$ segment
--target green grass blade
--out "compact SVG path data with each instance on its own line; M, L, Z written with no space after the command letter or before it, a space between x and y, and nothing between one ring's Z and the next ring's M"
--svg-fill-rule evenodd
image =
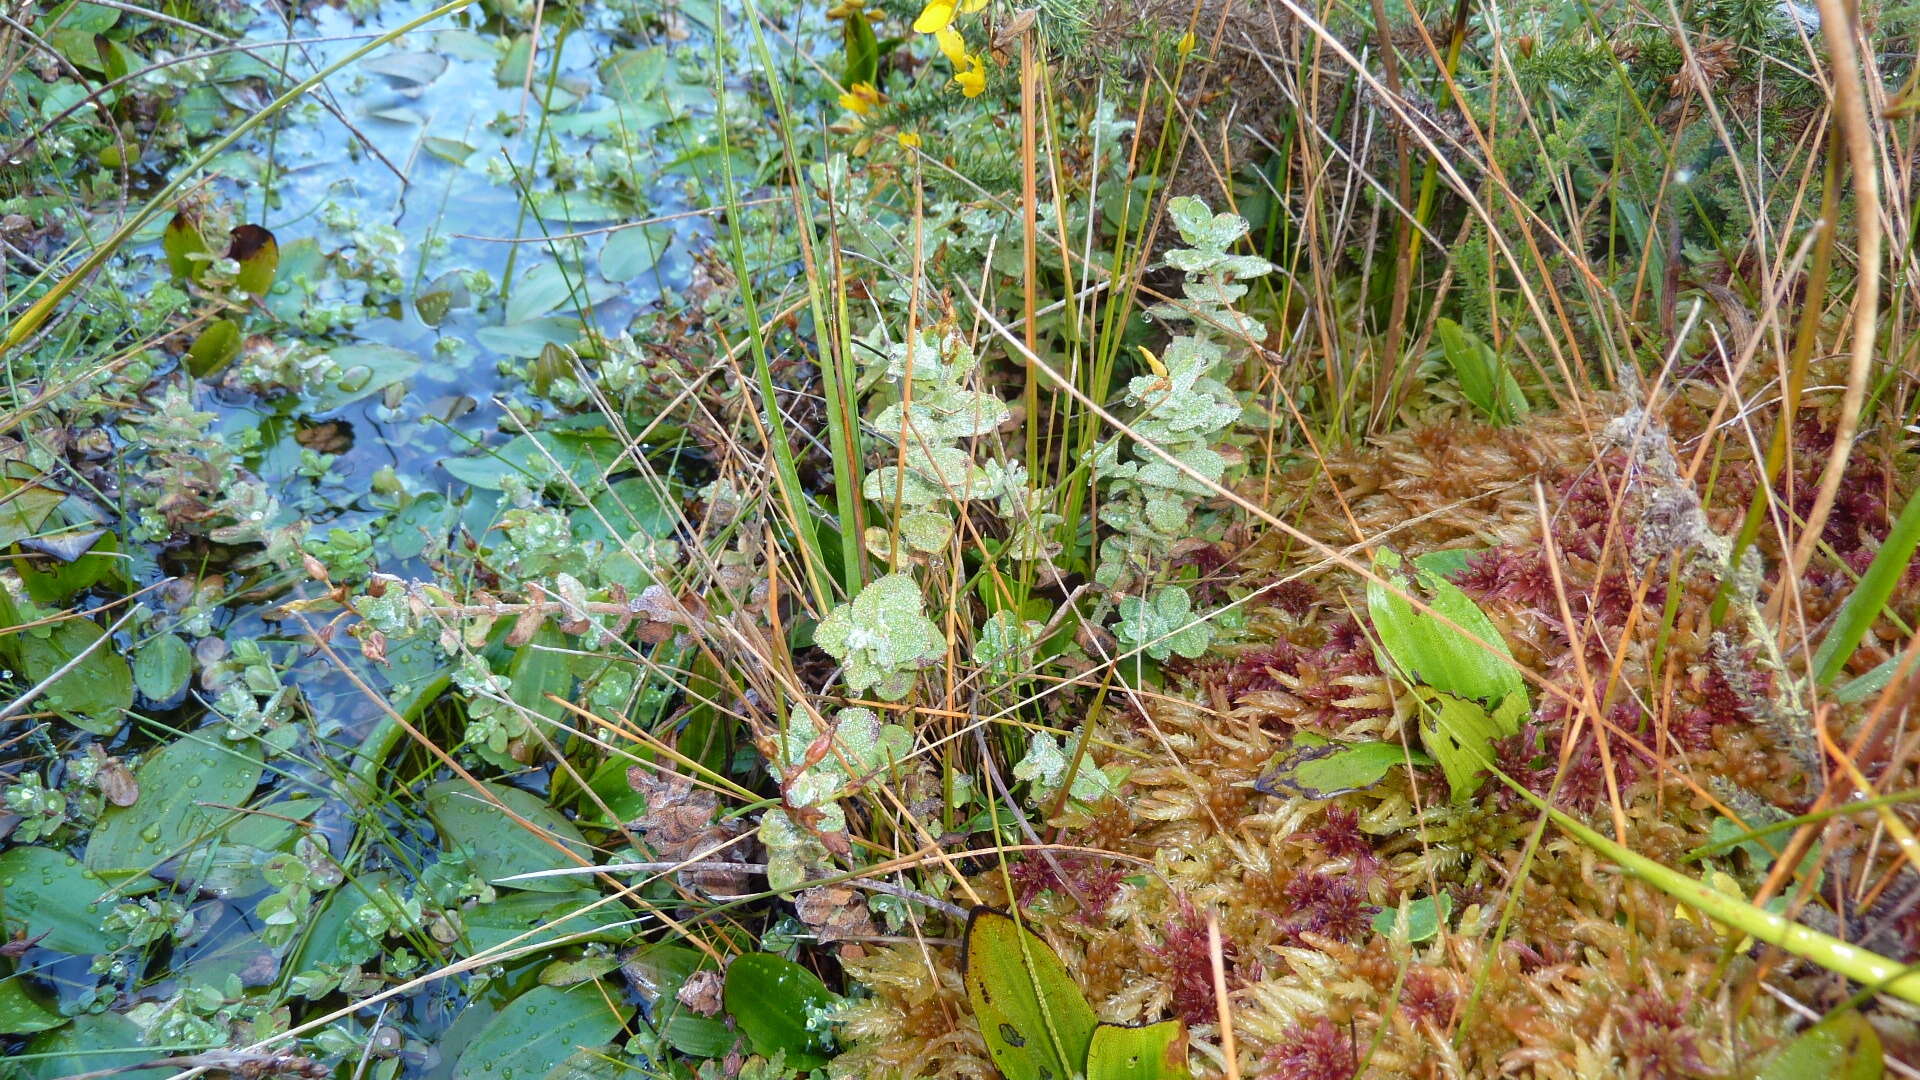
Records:
M1920 492L1910 497L1874 559L1840 610L1831 628L1817 650L1811 667L1817 684L1828 685L1841 673L1848 659L1873 623L1879 618L1920 543Z

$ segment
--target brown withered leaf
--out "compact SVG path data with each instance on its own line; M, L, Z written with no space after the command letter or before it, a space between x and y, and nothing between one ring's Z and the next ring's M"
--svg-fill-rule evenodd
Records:
M138 800L140 789L133 773L116 757L109 756L95 744L90 744L87 750L97 765L93 781L110 804L121 807L131 806Z
M646 799L647 809L642 816L629 824L629 828L641 834L661 860L733 859L734 855L708 855L713 849L740 834L741 823L712 821L719 801L713 792L695 787L691 778L678 774L657 775L636 765L628 769L628 785ZM679 877L684 884L711 892L732 894L747 890L747 874L735 871L696 870L683 872Z
M699 970L689 976L675 995L679 1003L700 1016L709 1017L717 1015L723 1007L722 990L725 982L719 973L709 970Z
M878 931L864 898L856 889L842 885L821 885L801 891L795 899L796 914L803 923L815 930L821 944L876 935Z

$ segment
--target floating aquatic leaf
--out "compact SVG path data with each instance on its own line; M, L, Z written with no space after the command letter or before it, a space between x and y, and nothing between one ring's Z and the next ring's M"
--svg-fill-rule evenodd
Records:
M75 613L54 622L0 637L0 656L7 656L35 684L51 679L42 699L50 707L68 715L73 723L96 734L109 735L118 729L133 698L132 671L110 642L102 641L106 633L89 618ZM0 588L0 626L13 627L26 622L9 595Z
M0 853L0 897L4 898L4 917L0 924L8 934L19 933L28 938L38 938L42 947L84 956L109 950L115 942L100 926L114 901L100 902L109 890L108 884L67 853L48 848L23 846Z
M45 1031L66 1024L68 1019L55 1008L53 1002L44 1000L29 988L27 981L10 972L0 975L0 1035L22 1035ZM0 964L0 971L5 971L11 964Z
M191 649L184 640L171 633L161 633L143 644L135 651L132 672L135 685L144 696L153 701L167 701L184 689L193 672L193 658Z
M181 857L218 841L236 814L225 808L244 805L260 782L262 765L259 748L253 743L230 744L209 731L185 734L147 758L134 773L142 796L130 807L110 807L103 815L86 848L83 861L90 870L130 891L146 885L144 874L162 862Z
M339 346L330 351L329 358L341 374L335 382L321 387L309 395L308 402L314 412L321 413L334 411L411 378L418 371L421 361L414 353L392 346L377 344Z
M538 797L520 789L492 783L481 783L478 791L464 780L450 780L429 787L424 795L427 811L449 844L465 850L482 876L490 881L535 871L576 864L539 835L513 819L501 806L506 807L567 848L591 859L592 851L573 824ZM505 887L537 892L569 892L577 883L562 876L505 883Z
M447 70L450 60L439 52L391 50L363 60L359 66L364 70L389 77L416 86L423 86L431 83Z
M264 297L272 285L279 263L279 248L273 233L259 225L245 224L232 229L230 236L230 246L225 256L236 261L240 268L235 280L235 287L257 297Z
M189 349L185 361L186 370L196 378L206 378L221 371L239 355L242 347L242 335L238 324L228 318L219 318L212 321L198 334Z
M673 239L673 232L669 226L657 224L623 229L610 235L600 251L600 273L610 281L626 282L652 269Z
M622 1030L633 1011L618 994L589 983L563 988L537 986L504 1007L461 1049L452 1073L454 1080L512 1080L517 1077L543 1077L582 1048L596 1048L606 1045Z
M175 213L162 234L162 246L173 276L177 281L198 282L205 272L207 259L193 257L207 253L209 248L200 229L197 217L185 210Z

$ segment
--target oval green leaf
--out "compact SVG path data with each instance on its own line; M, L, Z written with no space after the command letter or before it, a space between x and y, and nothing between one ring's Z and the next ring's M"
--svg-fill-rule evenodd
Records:
M228 745L211 732L189 733L164 747L141 764L134 775L141 795L132 806L107 808L89 842L83 860L86 866L109 881L139 877L159 863L194 850L219 838L238 815L215 806L243 806L259 784L263 765L255 744Z
M812 1021L839 1000L812 972L789 960L765 952L740 956L729 964L725 977L723 996L725 1007L745 1033L755 1053L768 1057L783 1051L789 1068L810 1069L826 1063L825 1044Z
M542 1077L581 1050L605 1046L623 1029L633 1010L622 1002L620 994L589 983L562 988L537 986L500 1010L463 1049L453 1071L454 1080L507 1080Z
M535 796L520 789L482 782L483 794L465 781L449 780L426 789L426 809L447 842L468 852L476 869L491 882L515 875L573 864L562 853L501 809L502 805L583 857L591 859L591 850L573 823ZM565 876L504 883L503 887L550 893L574 891L578 882Z
M970 916L964 944L964 977L977 1020L995 1064L1009 1080L1056 1080L1082 1072L1098 1019L1052 948L1004 911L977 906Z

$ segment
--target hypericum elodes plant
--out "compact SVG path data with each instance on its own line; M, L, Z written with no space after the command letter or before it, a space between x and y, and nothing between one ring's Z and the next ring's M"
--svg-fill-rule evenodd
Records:
M1153 372L1130 380L1125 402L1139 410L1129 425L1139 441L1152 444L1192 471L1191 475L1151 451L1116 437L1095 451L1093 471L1106 488L1100 518L1113 532L1102 541L1095 578L1110 587L1124 587L1144 572L1152 561L1191 533L1193 511L1210 492L1205 481L1219 482L1229 462L1215 446L1243 414L1239 401L1223 379L1241 351L1232 346L1257 341L1265 335L1262 325L1232 307L1249 289L1241 281L1267 274L1273 267L1262 258L1234 254L1228 249L1248 231L1247 221L1231 214L1212 214L1199 199L1184 196L1170 201L1169 214L1187 247L1170 250L1166 263L1186 273L1182 301L1157 304L1147 314L1169 322L1191 322L1191 332L1174 336L1160 357L1147 356Z
M922 592L909 574L894 572L866 585L849 603L838 606L823 619L815 631L815 644L844 665L844 679L853 693L872 691L887 701L906 697L919 670L944 657L947 643L938 626L925 615Z

